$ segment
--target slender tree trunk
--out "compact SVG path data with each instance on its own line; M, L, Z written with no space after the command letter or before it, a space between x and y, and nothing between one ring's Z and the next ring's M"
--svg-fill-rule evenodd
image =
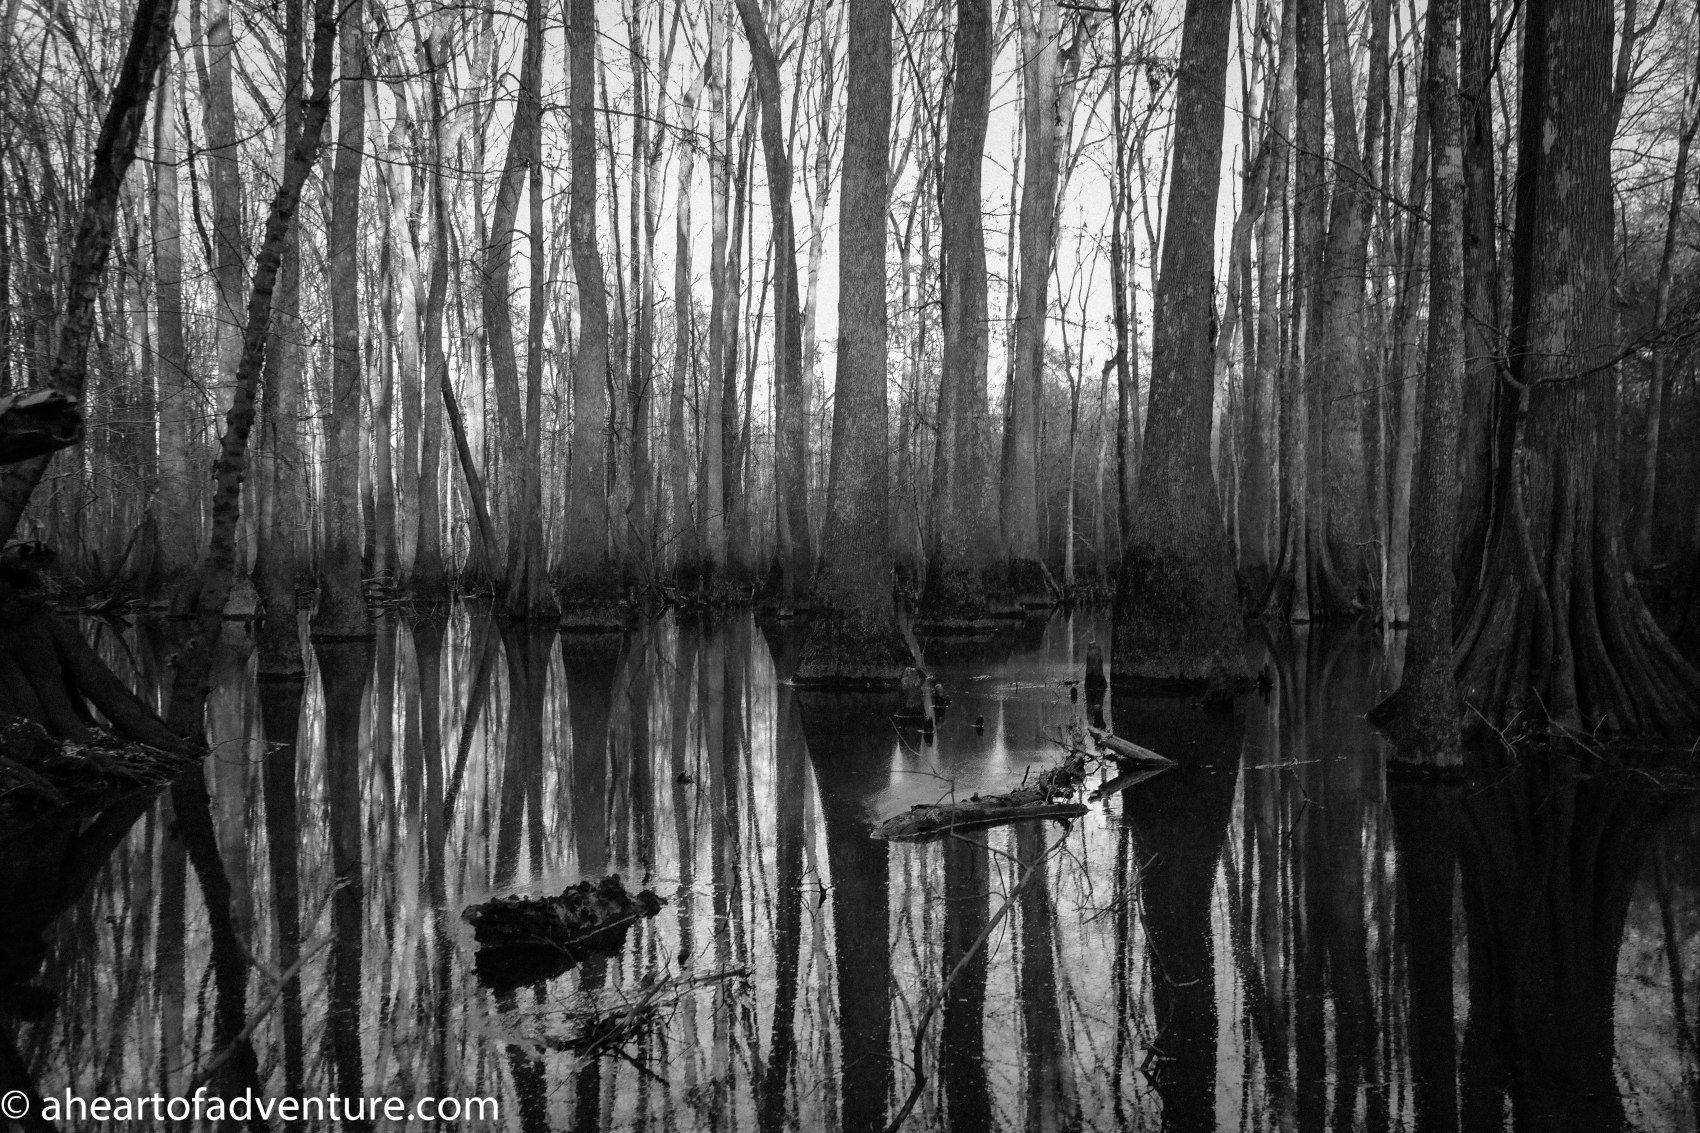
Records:
M976 622L990 615L1000 551L994 490L991 479L993 431L987 392L989 358L986 255L982 203L982 169L990 106L992 69L992 19L989 0L958 0L952 67L952 93L940 200L943 351L939 379L936 449L932 484L933 538L927 552L928 571L920 614L928 622L941 625Z
M680 154L675 213L674 298L675 337L672 381L669 395L668 428L670 473L669 510L667 537L671 547L670 562L676 572L690 554L688 546L694 526L689 481L689 458L685 420L685 389L692 384L694 357L692 346L692 212L691 208L694 147L684 145ZM707 67L682 101L681 128L695 130L697 105L707 72Z
M269 341L267 345L262 402L262 435L257 457L261 496L255 575L263 616L256 641L261 675L298 677L305 673L298 626L297 586L300 580L299 537L306 515L307 464L300 424L303 356L300 314L301 248L298 226L291 226L282 252ZM285 82L291 91L302 91L306 80L302 0L290 0L286 15ZM281 149L284 170L299 144L303 113L299 96L286 100Z
M1427 763L1460 764L1458 696L1453 667L1453 554L1459 497L1455 464L1465 360L1464 307L1464 177L1461 111L1458 82L1458 0L1433 0L1428 12L1425 91L1429 106L1431 169L1430 235L1427 355L1422 392L1422 423L1411 529L1410 629L1406 641L1404 667L1399 690L1371 713L1371 722L1389 729L1408 752Z
M1460 0L1460 80L1464 102L1466 375L1460 433L1459 474L1461 495L1456 568L1460 587L1475 586L1480 580L1489 533L1506 500L1494 488L1504 482L1498 471L1509 459L1518 400L1515 388L1502 377L1507 372L1497 220L1492 87L1495 57L1495 33L1491 0Z
M1055 227L1060 97L1060 24L1057 0L1038 0L1033 12L1016 9L1022 22L1024 163L1019 225L1020 261L1016 300L1013 365L1006 395L1009 403L1008 424L1003 441L1001 522L1012 587L1020 601L1047 604L1048 594L1041 567L1038 466L1049 281Z
M602 260L597 245L596 202L596 139L594 117L594 77L596 24L594 0L568 0L567 25L570 81L569 120L571 139L570 222L572 253L578 298L579 332L573 357L574 420L569 485L568 550L562 582L568 607L574 611L598 604L607 618L610 604L619 597L621 581L611 557L608 470L606 442L609 419L609 322Z
M1183 27L1167 217L1155 306L1150 408L1132 532L1123 561L1115 617L1113 669L1116 681L1128 684L1208 683L1218 686L1245 674L1231 550L1213 479L1209 452L1213 373L1210 330L1214 316L1211 274L1224 122L1223 105L1232 4L1227 0L1189 0Z
M1655 345L1650 366L1645 435L1641 455L1641 473L1630 535L1631 562L1638 570L1647 571L1653 566L1653 523L1657 492L1657 479L1664 411L1672 378L1670 350ZM1666 223L1655 289L1653 332L1662 335L1671 312L1675 256L1682 220L1682 206L1688 180L1690 157L1696 130L1700 125L1700 62L1697 62L1685 95L1680 136L1674 162L1671 188L1666 213Z
M356 7L340 24L340 71L337 144L331 191L331 215L328 230L328 277L333 361L330 404L323 406L325 457L323 468L325 496L319 599L313 622L314 635L330 639L370 635L362 585L361 543L362 525L358 486L360 406L363 379L360 336L359 223L365 108L365 49L361 10Z
M697 484L694 569L699 587L718 585L726 565L726 535L723 419L727 392L725 346L726 278L732 156L727 115L723 7L717 0L708 7L708 48L705 69L710 121L708 154L711 216L709 325L707 346L708 368L706 396L699 414L702 443Z
M177 594L191 575L201 541L200 492L201 478L196 469L197 432L192 422L199 412L200 394L189 366L184 319L178 165L180 161L174 73L168 62L162 69L155 121L155 196L152 216L159 390L159 495L153 503L159 524L158 578Z
M1254 597L1267 593L1282 554L1281 538L1286 516L1281 497L1281 418L1279 401L1288 361L1283 330L1288 321L1285 251L1287 206L1292 164L1291 132L1294 110L1296 4L1282 4L1277 63L1273 69L1274 87L1264 100L1270 122L1263 144L1268 162L1268 178L1257 232L1258 288L1255 370L1249 384L1251 426L1248 431L1246 457L1247 480L1242 491L1242 571Z
M778 500L777 596L783 608L793 604L800 589L807 586L809 566L809 522L807 464L808 427L802 334L802 317L791 201L792 168L780 106L781 91L778 61L756 0L736 0L751 52L761 110L761 130L771 212L771 260L774 266L774 391L777 421L775 483Z
M483 324L497 409L494 451L500 455L499 471L488 472L499 494L500 520L508 541L507 559L495 581L509 614L525 603L525 589L511 573L526 563L524 540L528 528L525 522L527 428L512 309L514 287L511 268L518 256L519 212L532 148L531 133L537 126L537 114L528 112L540 73L531 28L541 22L541 0L526 0L525 37L518 96L508 146L484 248Z
M809 684L896 684L902 657L892 592L887 381L888 341L885 287L886 211L889 201L888 153L892 95L892 10L886 0L849 0L844 158L839 229L839 333L827 518L815 598L824 611L810 627L796 679Z
M204 33L206 44L205 100L203 107L207 144L208 187L212 214L213 278L215 293L215 337L218 369L213 388L219 391L215 403L220 411L227 410L234 372L242 346L244 270L241 206L241 183L238 157L233 85L234 42L231 0L208 0Z

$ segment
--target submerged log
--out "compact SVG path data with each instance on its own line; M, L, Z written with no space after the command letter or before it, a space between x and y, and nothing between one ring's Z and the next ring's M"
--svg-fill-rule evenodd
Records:
M1099 727L1093 727L1088 730L1099 746L1100 751L1120 764L1131 764L1154 765L1161 767L1173 765L1173 761L1152 750L1139 745Z
M461 917L471 925L480 948L475 965L479 979L498 992L549 980L593 956L614 956L623 948L627 929L638 919L655 916L665 902L649 889L631 895L616 874L597 881L587 881L565 888L559 895L546 897L500 897L465 909Z
M1093 801L1124 790L1173 765L1173 761L1155 752L1095 727L1086 730L1097 742L1096 751L1077 744L1070 747L1066 758L1034 779L1009 791L932 804L918 804L878 825L874 837L894 841L933 841L952 833L1038 819L1064 819L1089 814L1089 808L1078 801L1086 781L1089 764L1099 760L1113 760L1119 774L1092 792L1087 801Z

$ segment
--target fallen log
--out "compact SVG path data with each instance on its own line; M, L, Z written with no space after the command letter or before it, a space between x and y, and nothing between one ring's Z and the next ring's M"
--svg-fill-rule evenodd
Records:
M1173 761L1162 755L1101 728L1093 727L1088 730L1098 744L1100 751L1121 764L1129 763L1148 764L1164 767L1173 765Z
M1007 792L933 804L917 804L908 811L886 820L873 832L876 838L894 841L932 841L958 831L990 827L1032 819L1076 817L1088 813L1088 808L1075 802L1061 803L1057 800L1073 800L1085 782L1090 754L1081 748L1071 748L1067 757L1029 782Z

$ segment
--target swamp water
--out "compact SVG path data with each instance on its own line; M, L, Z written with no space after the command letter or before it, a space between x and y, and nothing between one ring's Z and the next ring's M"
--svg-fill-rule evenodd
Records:
M1058 617L983 643L922 642L951 700L931 732L889 718L896 698L816 694L783 683L796 644L744 618L663 620L617 640L532 633L461 612L447 621L386 622L373 643L317 646L306 685L257 681L242 631L232 626L211 710L211 833L196 845L164 796L72 826L6 830L0 974L50 990L57 1003L10 1027L22 1069L45 1095L178 1095L242 1062L216 1043L219 1012L241 1010L266 1094L496 1097L501 1119L456 1129L881 1130L912 1100L904 1129L1695 1129L1700 1087L1694 1037L1700 965L1700 793L1659 788L1650 776L1513 763L1463 786L1420 785L1385 773L1388 749L1361 718L1387 682L1382 639L1353 629L1305 630L1253 658L1270 679L1226 712L1112 695L1103 711L1116 731L1175 760L1176 766L1099 800L1072 823L1031 822L912 845L871 839L872 825L915 804L1011 788L1054 762L1089 704L1074 692L1087 639L1109 640L1102 616ZM499 894L545 895L613 873L666 901L611 946L536 984L489 988L461 910ZM168 627L90 628L102 650L136 687L157 690L169 656ZM194 863L215 844L229 884L209 899Z

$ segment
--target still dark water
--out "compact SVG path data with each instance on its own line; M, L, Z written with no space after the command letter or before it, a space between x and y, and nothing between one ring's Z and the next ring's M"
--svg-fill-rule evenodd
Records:
M1116 731L1177 760L1177 767L1100 800L1072 825L1029 823L917 846L870 839L872 824L915 803L1007 788L1057 759L1066 730L1089 709L1070 694L1088 638L1109 639L1100 617L1061 617L976 645L922 643L952 699L931 737L890 720L888 700L797 692L783 681L794 647L745 619L662 621L618 641L535 634L462 613L447 621L387 623L373 644L320 646L305 687L257 682L241 630L232 627L212 712L211 813L231 888L209 902L162 796L88 877L65 865L38 983L59 995L51 1013L14 1029L19 1055L44 1094L189 1094L219 1059L214 925L234 928L259 1075L270 1094L495 1096L508 1129L883 1129L925 1076L904 1128L957 1130L1696 1129L1700 1089L1694 1033L1700 965L1700 811L1694 791L1658 789L1652 777L1511 764L1465 787L1423 787L1384 773L1388 751L1361 718L1388 679L1383 640L1363 630L1305 630L1267 652L1269 687L1216 714L1179 702L1111 700L1104 710ZM478 980L464 907L497 894L547 894L612 872L665 898L661 913L632 927L619 950L535 985L495 993ZM170 627L90 628L123 675L155 689L168 663ZM600 1053L582 1047L591 1022L625 1008L636 1023ZM0 926L9 955L31 951L23 928Z

